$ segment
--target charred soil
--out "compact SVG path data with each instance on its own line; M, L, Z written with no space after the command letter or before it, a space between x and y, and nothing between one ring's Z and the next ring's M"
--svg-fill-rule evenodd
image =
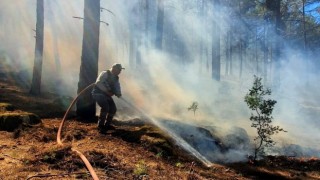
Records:
M2 115L8 111L17 113L26 112L37 114L41 119L41 123L34 125L22 125L12 132L0 131L0 179L92 179L85 165L73 149L76 149L83 153L91 164L100 179L241 179L320 179L320 160L315 158L304 159L291 157L280 157L270 156L253 164L249 161L230 164L214 164L210 167L206 167L191 156L178 146L164 133L159 129L151 124L143 123L137 119L129 119L125 121L115 121L116 129L103 134L99 134L95 123L86 123L78 121L75 117L69 117L64 126L62 135L63 145L58 145L56 141L57 132L65 109L57 102L57 96L51 93L44 93L40 96L35 97L28 94L28 88L21 86L11 79L2 74L0 78L0 103L4 103L12 108L1 110Z

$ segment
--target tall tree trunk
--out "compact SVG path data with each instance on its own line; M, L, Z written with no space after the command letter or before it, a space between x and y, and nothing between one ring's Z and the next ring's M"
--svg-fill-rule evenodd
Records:
M41 76L42 70L43 56L43 52L44 32L44 0L37 0L37 6L36 13L37 11L36 34L35 53L32 82L30 92L30 94L37 95L39 95L41 91Z
M282 33L284 30L284 24L281 19L281 10L280 12L281 4L281 0L267 0L266 3L267 9L273 11L274 15L274 21L275 27L276 39L275 46L273 52L274 56L273 67L273 85L275 88L279 88L280 84L280 71L281 67L280 66L281 51L283 44L282 46L282 41L281 36L282 38Z
M213 24L212 41L212 78L218 81L220 81L220 73L221 69L220 56L220 30L218 22L214 19L213 20ZM219 0L212 0L213 9L214 13L217 13L219 8L217 7L219 4Z
M155 41L156 47L157 49L162 50L162 46L163 32L164 16L164 0L158 0L158 11L157 16L156 33L156 43Z
M100 0L84 0L84 17L83 34L82 51L80 71L79 77L78 90L77 92L79 93L89 85L95 82L98 72L98 65L99 47L99 43L100 11ZM89 121L94 121L96 110L96 106L95 102L92 97L90 91L86 91L88 92L84 92L82 96L80 96L77 102L77 107L76 112L78 117L83 118L90 118Z
M303 17L303 29L304 43L304 51L307 52L307 40L306 35L307 37L306 30L306 25L305 10L305 6L306 0L302 0Z

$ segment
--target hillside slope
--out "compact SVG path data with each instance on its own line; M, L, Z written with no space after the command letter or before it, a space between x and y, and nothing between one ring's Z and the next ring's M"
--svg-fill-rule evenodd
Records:
M10 113L31 112L41 116L42 122L36 125L23 125L12 132L0 131L0 179L92 179L84 164L77 154L74 149L82 152L89 161L100 179L241 179L320 179L320 159L298 159L291 157L269 157L254 164L247 162L228 164L214 164L210 167L205 166L178 146L174 142L167 134L151 124L143 122L138 119L129 119L125 121L115 121L116 129L104 134L99 134L94 123L86 123L77 121L75 117L70 117L66 122L63 129L63 146L59 146L56 141L57 132L64 110L54 94L45 93L39 97L29 96L27 88L19 86L14 79L2 74L0 78L0 102L12 104L16 109ZM0 114L9 113L5 110Z

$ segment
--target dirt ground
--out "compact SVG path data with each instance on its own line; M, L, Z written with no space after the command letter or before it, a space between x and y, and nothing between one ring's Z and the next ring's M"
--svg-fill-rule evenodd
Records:
M40 116L42 123L35 125L24 125L12 132L0 131L0 179L6 180L27 179L92 179L84 163L75 150L82 152L92 166L99 179L236 179L240 180L249 179L320 179L320 159L314 158L302 158L269 156L253 164L248 161L239 163L227 164L213 164L208 168L186 153L159 129L148 123L143 123L136 119L129 119L125 121L115 121L116 129L104 134L98 133L95 123L86 123L77 121L76 117L69 117L65 123L62 133L62 145L57 144L57 132L65 111L57 103L57 96L46 92L37 97L29 95L27 87L22 87L13 80L2 74L0 78L0 103L10 103L15 107L15 111L9 112L31 112ZM0 114L9 113L3 110Z

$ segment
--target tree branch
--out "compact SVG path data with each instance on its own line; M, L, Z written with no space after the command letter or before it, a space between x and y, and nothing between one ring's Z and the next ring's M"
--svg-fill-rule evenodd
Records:
M103 11L104 10L109 12L114 16L116 15L111 11L105 8L101 7L100 10Z

